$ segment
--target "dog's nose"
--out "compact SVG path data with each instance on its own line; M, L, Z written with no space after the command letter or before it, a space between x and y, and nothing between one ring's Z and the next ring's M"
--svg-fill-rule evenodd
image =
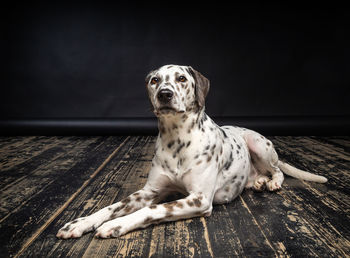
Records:
M160 102L164 104L169 103L173 96L174 95L172 91L168 89L163 89L158 92L157 97Z

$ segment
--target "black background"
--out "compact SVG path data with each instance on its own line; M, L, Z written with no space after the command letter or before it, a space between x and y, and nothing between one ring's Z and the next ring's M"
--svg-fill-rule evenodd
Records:
M2 45L3 61L0 104L1 119L23 119L54 118L85 119L144 118L153 117L146 94L144 78L149 71L165 64L190 65L211 80L211 88L207 100L207 114L216 117L300 117L315 116L319 117L350 116L348 88L350 84L350 26L349 9L335 4L308 6L303 5L229 4L187 4L190 2L144 3L76 3L60 2L55 3L47 2L24 3L16 2L4 8Z

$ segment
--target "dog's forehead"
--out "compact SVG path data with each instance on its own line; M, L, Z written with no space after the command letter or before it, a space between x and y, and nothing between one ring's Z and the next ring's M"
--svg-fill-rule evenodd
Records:
M188 66L170 65L165 65L158 69L157 73L163 76L168 75L184 75L191 76L191 74Z

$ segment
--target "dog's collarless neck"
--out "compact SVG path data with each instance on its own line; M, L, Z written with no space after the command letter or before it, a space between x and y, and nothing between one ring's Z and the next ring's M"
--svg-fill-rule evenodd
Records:
M180 138L190 134L194 132L194 130L200 129L198 125L199 125L201 120L202 122L207 115L205 115L204 108L197 113L193 112L187 112L182 114L172 115L163 116L158 118L159 137L164 138Z

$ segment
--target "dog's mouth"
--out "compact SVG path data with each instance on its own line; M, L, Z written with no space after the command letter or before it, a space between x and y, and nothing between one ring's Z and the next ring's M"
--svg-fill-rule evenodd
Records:
M172 112L170 111L176 112L176 109L172 107L164 106L165 107L161 107L159 110L162 112Z
M176 108L169 106L162 106L155 110L156 115L160 115L173 114L183 113L186 111L177 110Z

